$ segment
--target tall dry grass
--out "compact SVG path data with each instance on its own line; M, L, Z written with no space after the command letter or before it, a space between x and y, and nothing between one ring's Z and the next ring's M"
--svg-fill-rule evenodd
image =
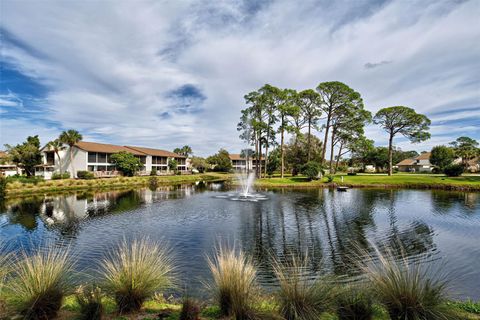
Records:
M20 254L20 258L14 261L12 265L12 279L7 284L8 291L13 303L23 315L25 319L53 319L56 315L62 304L62 300L72 287L72 280L73 262L70 256L68 249L49 246L48 248L39 251L33 254L29 254L24 251Z
M213 258L208 258L208 263L214 282L206 286L214 292L215 298L219 306L223 316L233 316L238 320L252 319L256 317L254 307L259 292L259 288L256 279L257 275L257 271L251 259L247 257L243 251L239 250L237 251L233 248L229 249L221 245Z
M332 280L327 278L312 278L308 276L308 257L301 258L297 256L292 255L287 262L281 263L275 259L273 264L275 274L279 284L279 289L277 293L280 314L287 320L318 320L323 312L332 309L336 293L334 284Z
M136 311L140 309L146 299L154 295L157 290L162 290L173 286L174 282L174 266L170 251L164 244L151 241L147 238L143 238L139 240L133 240L130 244L126 239L103 260L101 264L101 274L105 282L106 289L113 294L120 313L126 313Z
M376 293L380 301L385 306L392 320L402 320L406 319L419 320L423 319L434 320L448 320L456 318L455 314L446 308L444 304L447 298L447 291L449 284L447 276L440 270L423 265L419 260L411 261L402 250L400 257L388 249L382 253L379 249L375 247L375 253L370 255L369 262L362 266L365 273Z

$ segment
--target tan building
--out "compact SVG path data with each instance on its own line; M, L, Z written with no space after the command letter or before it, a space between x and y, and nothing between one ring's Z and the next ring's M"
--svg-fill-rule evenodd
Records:
M149 175L154 167L157 171L157 174L171 174L167 164L174 158L178 164L178 170L185 174L188 170L186 157L165 150L133 146L124 146L82 141L76 144L73 148L73 162L70 158L69 147L59 152L59 157L47 146L42 149L42 164L36 167L36 176L42 176L46 179L50 179L53 173L69 172L73 178L73 170L77 171L90 171L94 173L96 177L104 177L117 176L119 174L111 160L112 154L123 152L131 153L141 160L143 166L137 174L142 175Z
M399 172L430 172L432 171L434 167L430 162L430 152L425 152L414 158L405 159L395 165L398 167Z
M12 163L8 161L8 155L5 151L0 151L0 176L6 176L4 177L12 176L18 174L22 174L22 169L17 166L17 165Z
M257 166L257 159L254 157L249 157L248 162L246 158L241 156L241 154L229 154L229 157L234 171L238 172L255 171ZM265 164L265 159L263 156L260 161L261 168L264 168Z

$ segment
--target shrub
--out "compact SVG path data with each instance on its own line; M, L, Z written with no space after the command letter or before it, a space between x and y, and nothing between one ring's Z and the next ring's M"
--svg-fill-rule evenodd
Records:
M462 165L458 164L451 164L453 165L449 165L444 168L444 172L447 176L451 177L455 177L462 176L460 175L464 172L464 168Z
M83 179L87 180L94 179L94 175L93 172L87 171L77 171L77 176L79 179Z
M315 320L319 319L320 315L331 308L335 297L335 293L332 283L326 279L321 279L313 280L307 276L306 270L308 270L307 257L303 258L296 257L292 255L288 262L282 264L277 261L274 262L274 272L279 283L278 300L280 314L287 320L293 320L297 319L306 320Z
M146 299L154 295L157 290L168 288L173 285L173 265L169 250L162 244L149 241L147 237L139 240L133 240L130 244L125 240L102 261L101 266L101 274L105 281L106 287L113 295L116 301L118 309L120 313L130 312L139 310Z
M8 181L4 176L0 176L0 199L2 199L4 198L6 194L6 190L8 182Z
M62 174L58 173L53 173L51 177L52 180L57 180L62 179Z
M188 297L185 297L182 302L182 307L180 315L179 320L199 320L199 316L201 309L197 301Z
M70 177L70 172L64 172L62 175L62 179L69 179Z
M376 293L388 312L392 320L409 319L427 319L431 320L442 319L454 319L453 314L443 306L446 299L447 280L437 273L432 276L430 267L422 267L420 260L411 261L402 254L401 258L396 258L392 252L388 251L383 255L377 248L375 256L371 256L371 262L362 267L376 292Z
M148 179L148 183L149 187L152 191L157 189L159 184L158 179L156 176L152 176Z
M156 176L157 175L157 171L156 167L152 167L152 169L150 173L151 176Z
M241 251L236 253L234 249L228 249L220 247L217 251L213 259L208 258L208 264L213 277L213 284L208 286L210 290L214 292L216 300L220 308L222 316L234 316L237 320L250 319L254 317L253 307L259 289L256 280L256 269L252 261Z
M374 312L373 305L373 298L370 289L363 285L346 285L341 291L336 300L337 308L337 313L339 320L372 320Z
M350 176L355 176L358 174L355 172L348 172L347 175Z
M22 314L25 319L54 319L62 304L63 297L67 294L71 286L70 276L73 267L68 250L63 250L51 247L28 256L25 252L21 252L21 258L13 263L12 270L12 279L7 285L12 297L14 303Z
M327 180L328 184L329 183L333 182L334 178L334 176L330 174L326 176Z
M104 295L99 287L91 286L80 286L76 291L75 296L76 300L80 307L80 311L81 315L79 320L99 320L103 318L104 309L102 304L102 300Z
M306 176L311 180L316 179L321 171L321 166L318 162L312 161L310 161L302 167L301 172L302 174Z

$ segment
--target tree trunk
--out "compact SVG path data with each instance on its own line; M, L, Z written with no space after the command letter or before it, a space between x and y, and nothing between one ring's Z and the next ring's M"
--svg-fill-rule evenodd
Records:
M339 151L336 161L335 168L335 173L338 169L339 161L342 154L343 142L340 144Z
M335 130L332 130L331 141L331 152L330 157L329 170L329 174L332 174L333 168L334 150L334 146Z
M307 143L308 147L307 152L307 162L310 161L311 153L311 122L309 118L308 125L308 132Z
M267 141L265 148L265 159L264 174L264 178L268 177L267 176L267 170L268 156L268 152L269 146Z
M284 178L284 131L282 127L281 132L281 178Z
M326 163L325 162L325 156L327 143L328 139L328 135L330 126L330 123L331 117L329 113L328 115L325 129L324 144L323 142L322 153L322 164Z
M390 132L389 143L389 148L388 153L389 159L388 174L390 177L393 173L393 168L392 164L393 160L392 161L393 153L393 145L392 147L393 139L393 134L394 133Z
M255 160L256 164L255 169L255 174L258 179L259 176L258 164L259 150L259 142L258 135L259 134L255 133Z

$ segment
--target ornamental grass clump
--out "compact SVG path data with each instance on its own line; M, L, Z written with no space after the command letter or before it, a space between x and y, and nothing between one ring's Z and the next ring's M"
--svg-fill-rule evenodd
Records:
M326 311L331 309L335 298L335 288L332 279L311 277L308 271L308 257L302 258L292 255L287 262L281 263L274 260L274 272L279 284L279 289L277 296L280 314L287 320L294 320L298 319L305 320L318 320L321 314Z
M104 295L100 287L92 286L86 286L81 285L77 289L75 293L75 297L77 302L80 307L80 314L79 320L101 320L104 312L104 308L102 304L102 300Z
M0 319L2 319L2 315L6 314L7 313L4 294L3 290L7 277L11 270L10 265L11 260L11 255L5 252L5 250L4 246L0 244Z
M396 257L391 251L387 250L386 253L382 253L376 248L375 255L370 257L370 262L366 264L363 268L380 301L384 306L388 312L392 320L417 319L439 320L456 319L455 314L445 306L447 295L448 281L445 275L421 264L418 260L412 261L406 257L403 250L400 257Z
M361 284L351 284L343 286L336 298L336 306L338 318L340 320L369 320L373 319L374 310L373 303L374 302L372 290L365 285Z
M207 287L213 291L221 312L222 316L232 316L238 320L251 319L255 318L255 312L253 307L258 296L259 288L256 279L257 271L251 259L249 258L241 251L219 247L213 259L208 258L208 264L213 277L213 283Z
M182 302L182 307L181 312L179 318L179 320L200 320L199 316L201 311L201 307L197 301L189 297L185 297Z
M29 254L24 251L20 254L20 258L14 261L12 265L12 279L8 283L9 294L12 298L13 303L24 317L24 319L54 319L61 306L64 296L69 293L72 286L71 276L73 271L73 263L68 249L63 248L49 247L45 249L32 254Z
M174 282L174 268L170 251L164 244L151 241L147 238L128 242L125 240L102 261L101 266L101 274L105 282L106 287L114 297L119 313L125 313L137 311L142 307L145 300L154 295L156 291L172 287Z

